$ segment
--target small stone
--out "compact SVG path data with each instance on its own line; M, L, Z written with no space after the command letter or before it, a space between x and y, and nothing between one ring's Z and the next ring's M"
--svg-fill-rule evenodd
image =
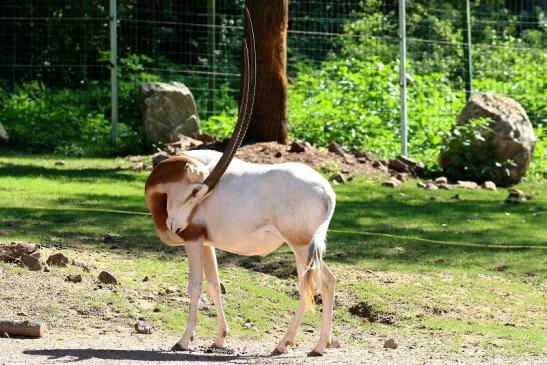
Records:
M410 168L406 163L401 160L397 158L398 159L390 160L389 163L388 167L395 171L400 172L410 173Z
M394 188L398 187L401 183L401 181L397 179L392 177L390 180L386 181L383 182L382 185L383 186Z
M448 190L452 190L453 188L453 186L449 184L445 183L437 183L438 188L441 189Z
M337 173L333 175L329 178L330 183L331 182L344 183L346 182L346 178L341 173Z
M37 250L38 246L34 244L18 243L13 242L9 245L0 245L0 259L5 260L11 258L19 258L22 253L25 253L29 255L33 253Z
M98 277L99 281L105 284L114 284L114 285L118 284L118 281L116 277L112 274L106 271L101 271L101 272Z
M56 253L58 254L50 255L46 261L47 264L51 266L55 265L56 266L62 267L66 267L69 262L69 258L63 254L61 253Z
M433 181L437 184L447 184L448 182L447 178L443 176L437 178Z
M67 163L63 160L58 160L54 163L56 167L57 166L65 166L66 164Z
M146 282L150 281L150 278L147 276L145 276L142 281L142 282Z
M346 152L342 147L335 143L331 143L328 147L328 151L336 154L342 157L345 163L350 164L355 164L357 161L355 156Z
M417 183L417 187L425 189L427 186L427 184L421 181L418 181Z
M9 334L6 332L2 332L1 335L1 337L8 338L10 338Z
M23 253L22 253L20 257L21 262L31 271L40 271L42 268L42 266L39 259L33 256Z
M169 287L165 289L165 293L167 294L171 294L176 293L177 289L173 287Z
M141 334L150 334L152 333L152 329L150 325L146 321L142 320L139 320L134 326L136 331Z
M250 319L247 319L243 325L245 328L250 329L254 328L255 326L251 321Z
M526 200L526 195L521 191L517 189L513 188L507 190L509 194L507 199L513 199Z
M488 190L497 191L497 188L495 183L491 181L486 181L482 184L482 188Z
M480 186L475 182L471 181L462 181L458 180L456 186L457 188L472 189L476 189Z
M368 152L361 151L357 151L352 154L357 158L357 159L360 163L362 159L363 159L367 161L373 162L377 160L377 159L372 153Z
M65 281L74 283L78 283L82 282L82 276L79 274L75 275L67 275L65 279Z
M202 294L199 299L198 304L198 309L201 309L199 310L206 308L210 306L210 303L206 296L203 294Z
M91 271L89 266L85 263L79 261L73 260L72 259L71 264L74 266L82 268L84 272L89 272Z
M408 174L406 173L397 173L395 176L397 180L401 181L402 182L403 182L407 181L408 177Z
M398 341L392 338L388 338L390 339L385 340L384 344L384 348L396 349L398 346Z
M426 182L425 190L437 190L440 188L437 185L431 182L427 183Z
M343 156L347 153L342 147L335 143L332 143L328 145L328 151L334 153L338 155Z
M288 152L293 153L302 153L306 151L306 148L304 144L300 143L295 141L295 142L292 143L288 151Z
M226 294L227 292L225 287L222 282L221 284L220 282L221 294Z

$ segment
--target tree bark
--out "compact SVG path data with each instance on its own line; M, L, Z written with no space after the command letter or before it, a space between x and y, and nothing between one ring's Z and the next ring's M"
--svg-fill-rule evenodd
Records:
M287 127L287 111L286 107L287 93L287 77L286 73L287 55L288 0L246 0L245 3L249 10L252 19L256 43L257 81L254 107L250 124L246 137L246 141L260 142L269 141L275 141L286 145L288 136Z

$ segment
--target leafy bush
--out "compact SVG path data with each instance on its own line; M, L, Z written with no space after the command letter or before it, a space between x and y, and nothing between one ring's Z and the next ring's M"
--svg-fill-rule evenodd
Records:
M400 130L398 64L395 60L386 65L376 58L361 60L353 58L343 61L325 61L320 69L303 68L297 76L296 80L289 88L289 129L292 137L323 146L332 142L336 142L351 150L365 150L373 152L382 157L394 156L400 149ZM463 94L452 91L443 74L433 73L425 76L409 77L408 112L408 140L411 155L433 164L437 157L438 151L442 143L442 131L448 130L463 104Z
M491 180L498 182L507 181L510 176L509 168L515 164L512 160L500 161L495 158L494 153L496 148L492 148L492 139L493 135L490 126L492 122L489 118L478 118L469 120L466 124L457 125L449 132L445 133L447 137L445 144L441 147L441 164L447 176L454 180L469 180L479 182Z
M29 151L44 152L54 151L74 155L107 155L113 152L110 133L111 129L111 122L105 115L109 110L110 100L108 87L95 82L82 89L75 89L63 88L51 89L38 82L20 84L11 94L1 89L0 96L3 105L0 109L0 121L5 127L13 143ZM118 124L119 132L119 143L117 147L117 153L129 153L136 150L135 145L138 144L139 135L126 124L122 122Z

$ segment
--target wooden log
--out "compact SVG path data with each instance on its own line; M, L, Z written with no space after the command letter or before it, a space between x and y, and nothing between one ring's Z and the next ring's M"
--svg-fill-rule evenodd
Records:
M6 332L10 335L22 336L29 337L40 337L44 334L45 326L37 322L32 322L27 320L23 321L0 320L0 333Z

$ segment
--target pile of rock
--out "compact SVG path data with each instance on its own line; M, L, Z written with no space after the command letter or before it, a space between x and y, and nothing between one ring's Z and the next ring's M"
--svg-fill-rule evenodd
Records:
M14 242L9 245L0 245L0 261L8 262L25 267L31 271L38 271L51 272L51 267L66 268L70 266L81 268L86 273L92 272L90 266L82 262L71 259L61 252L50 254L45 262L42 259L38 245L29 243L16 243ZM101 271L97 278L100 283L107 284L117 285L119 282L116 276L106 271ZM83 281L82 274L68 274L65 278L65 282L78 283Z
M496 191L497 189L496 185L491 181L487 181L480 185L476 182L459 180L455 183L449 183L446 177L442 176L437 178L433 180L419 181L417 182L417 186L426 190L435 190L442 189L446 190L459 189L467 189L472 190L480 188L488 190Z

